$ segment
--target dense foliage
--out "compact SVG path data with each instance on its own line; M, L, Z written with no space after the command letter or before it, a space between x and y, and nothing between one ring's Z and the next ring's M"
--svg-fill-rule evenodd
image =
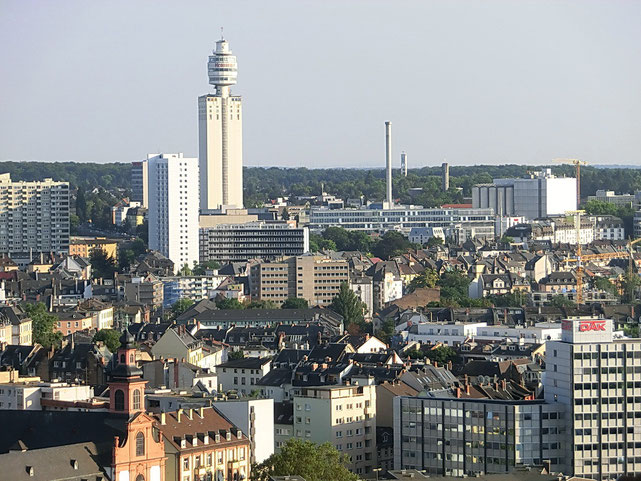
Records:
M369 326L365 326L364 314L366 313L367 307L356 294L355 292L351 290L346 282L341 283L339 292L334 298L329 306L330 309L339 314L344 318L344 324L351 333L356 333L369 330Z
M109 351L113 353L121 346L120 340L121 334L119 331L112 329L102 329L96 333L93 338L93 342L97 342L99 341L103 342Z
M49 313L45 304L41 302L34 304L27 303L21 306L32 321L33 338L33 342L39 344L48 349L52 346L59 347L63 336L60 331L55 331L55 327L59 319L54 315Z
M329 443L318 444L297 439L289 439L279 453L275 453L262 463L252 467L251 481L268 481L276 476L298 475L307 481L357 481L358 477L345 468L347 457Z

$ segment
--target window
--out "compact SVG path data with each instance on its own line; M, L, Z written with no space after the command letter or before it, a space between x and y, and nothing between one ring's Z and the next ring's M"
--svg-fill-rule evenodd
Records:
M139 432L136 436L136 456L144 456L145 452L145 438L143 432Z
M189 461L189 457L185 457L183 460L183 469L188 471L190 463Z
M114 398L114 405L115 403L114 409L117 411L124 411L124 393L121 389L117 389L115 393Z
M140 474L136 477L135 481L145 481L144 475Z
M141 409L141 395L140 390L136 389L133 393L133 409L137 410Z

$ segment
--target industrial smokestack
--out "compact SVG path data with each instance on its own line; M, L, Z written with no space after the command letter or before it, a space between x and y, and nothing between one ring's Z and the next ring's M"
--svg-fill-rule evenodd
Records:
M448 191L449 189L449 165L447 162L443 162L445 163L442 163L442 190L444 191Z
M401 152L401 170L402 173L406 178L407 174L408 167L407 160L407 155L405 151Z
M385 125L386 153L386 196L387 208L391 208L393 203L392 198L392 164L391 141L391 122L386 120Z

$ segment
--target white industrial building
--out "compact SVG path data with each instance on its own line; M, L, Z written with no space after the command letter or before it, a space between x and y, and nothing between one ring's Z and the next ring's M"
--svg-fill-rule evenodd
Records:
M243 165L242 148L242 97L230 95L230 86L235 85L237 81L237 62L226 40L222 39L216 43L216 49L209 58L208 65L209 84L216 87L215 93L201 96L198 100L199 112L200 207L203 212L220 209L224 206L243 207L243 190L242 169Z
M198 207L198 159L184 157L180 154L148 154L149 200L149 248L158 251L173 262L177 270L186 265L190 267L199 260L198 247L199 214Z
M474 186L472 190L472 202L474 208L492 208L499 216L522 216L530 220L563 214L577 209L576 178L555 177L548 168L540 172L532 173L528 178L516 178L496 179L490 184L479 184Z
M69 199L69 182L57 182L48 177L42 181L12 181L9 173L0 174L0 253L31 252L35 253L40 252L68 253L69 247L70 222Z

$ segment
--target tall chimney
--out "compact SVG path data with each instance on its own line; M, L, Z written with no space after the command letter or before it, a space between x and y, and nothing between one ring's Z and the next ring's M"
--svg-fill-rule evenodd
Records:
M444 191L448 191L449 189L449 165L447 162L443 162L442 165L442 190Z
M392 208L392 162L391 139L391 122L386 120L385 125L386 155L386 196L387 208Z

